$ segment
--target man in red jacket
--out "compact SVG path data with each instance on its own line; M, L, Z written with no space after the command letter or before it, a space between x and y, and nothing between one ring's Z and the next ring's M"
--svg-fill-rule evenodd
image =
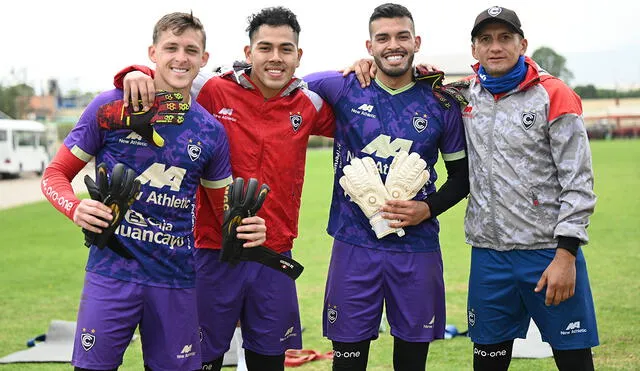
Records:
M271 187L271 193L257 215L265 219L268 229L265 247L290 257L297 230L308 140L310 135L334 136L334 118L331 108L317 95L306 88L301 80L293 76L303 54L297 43L300 27L294 14L285 7L265 8L250 18L248 29L250 44L244 48L247 63L252 67L236 65L233 70L218 76L204 76L202 71L193 84L192 96L224 125L230 142L232 172L234 177L255 178ZM224 353L228 350L237 321L241 323L248 370L284 370L284 350L302 348L298 303L294 281L285 275L255 262L242 262L235 266L219 261L221 242L221 210L213 210L208 199L212 193L199 192L195 226L198 310L202 334L202 350L203 370L220 370ZM115 78L116 87L124 85L124 100L141 95L144 105L152 101L154 90L149 77L154 72L143 66L132 66L121 71ZM221 191L215 197L224 197Z

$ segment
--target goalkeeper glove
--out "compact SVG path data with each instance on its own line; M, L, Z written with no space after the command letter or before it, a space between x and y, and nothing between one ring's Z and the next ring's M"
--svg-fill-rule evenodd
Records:
M385 187L392 199L399 200L410 200L414 198L419 191L425 184L428 180L430 175L428 170L426 170L427 165L425 161L421 158L419 154L414 152L409 154L405 151L401 151L396 155L391 164L385 182Z
M255 215L262 205L270 189L266 184L262 184L258 193L256 194L258 183L257 179L251 178L248 182L246 189L244 187L244 179L239 177L234 179L233 183L228 186L225 193L224 220L222 226L222 234L223 240L220 261L228 262L234 265L239 262L243 251L243 245L245 241L237 238L237 233L236 228L242 224L242 219L248 217Z
M141 184L136 178L135 172L131 169L127 169L123 164L119 163L115 165L111 174L110 180L108 179L106 163L102 163L96 167L96 180L94 180L86 174L84 180L91 198L101 202L111 208L113 217L108 226L99 234L83 229L85 236L85 245L88 247L94 245L101 249L107 246L123 257L130 259L134 256L123 246L119 242L113 235L118 225L119 225L130 206L135 200L140 190Z
M97 112L97 120L100 127L108 130L129 129L135 132L148 142L158 147L164 147L164 140L155 130L153 126L157 124L182 124L186 113L189 109L189 103L183 103L183 94L175 92L159 91L156 95L153 106L146 112L139 111L134 113L131 103L128 107L124 107L124 101L120 100L116 101L100 106Z
M377 167L374 160L370 157L361 158L353 158L350 163L343 168L344 175L339 179L339 183L351 200L357 204L369 220L369 222L378 239L395 232L399 236L404 236L404 230L400 228L393 228L389 226L389 220L383 218L380 210L387 200L392 198L383 184Z

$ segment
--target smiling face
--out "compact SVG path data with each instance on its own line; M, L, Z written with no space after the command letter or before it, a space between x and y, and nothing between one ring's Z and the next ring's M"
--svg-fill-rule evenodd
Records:
M472 44L472 54L474 58L478 60L488 74L493 77L501 77L510 71L515 65L521 55L524 55L527 49L528 42L506 24L501 22L494 22L488 24L481 29L474 38Z
M265 98L270 98L276 95L292 78L296 69L299 65L302 54L302 50L297 47L297 36L293 29L288 25L276 26L262 25L256 30L251 39L251 45L245 47L245 51L246 61L252 65L250 77L253 82L262 93Z
M174 30L169 29L159 33L157 40L153 45L149 47L149 57L156 65L155 81L156 89L160 90L175 91L181 92L186 97L188 97L191 86L201 67L205 66L208 60L209 55L204 50L204 42L202 32L191 28L187 28L179 35L174 33Z
M396 17L392 18L378 18L370 23L370 39L366 44L369 54L374 57L375 62L379 70L378 77L385 85L394 88L403 86L412 81L412 71L411 71L414 55L419 49L421 42L420 36L415 36L413 23L411 19L407 17Z

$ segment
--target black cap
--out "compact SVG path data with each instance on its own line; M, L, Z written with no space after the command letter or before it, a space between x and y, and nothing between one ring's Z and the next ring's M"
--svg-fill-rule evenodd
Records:
M516 13L512 10L497 6L493 6L480 13L476 18L471 34L474 38L480 30L481 27L490 22L496 21L505 23L512 27L514 31L524 37L524 34L522 30L520 21Z

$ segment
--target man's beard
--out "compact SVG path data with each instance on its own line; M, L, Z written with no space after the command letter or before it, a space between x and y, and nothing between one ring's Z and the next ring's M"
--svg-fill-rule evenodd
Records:
M414 54L410 54L408 57L407 62L404 66L389 68L385 67L383 63L383 57L374 56L374 60L378 69L382 71L386 75L390 77L400 77L404 75L411 67L412 69L412 65L414 58Z

